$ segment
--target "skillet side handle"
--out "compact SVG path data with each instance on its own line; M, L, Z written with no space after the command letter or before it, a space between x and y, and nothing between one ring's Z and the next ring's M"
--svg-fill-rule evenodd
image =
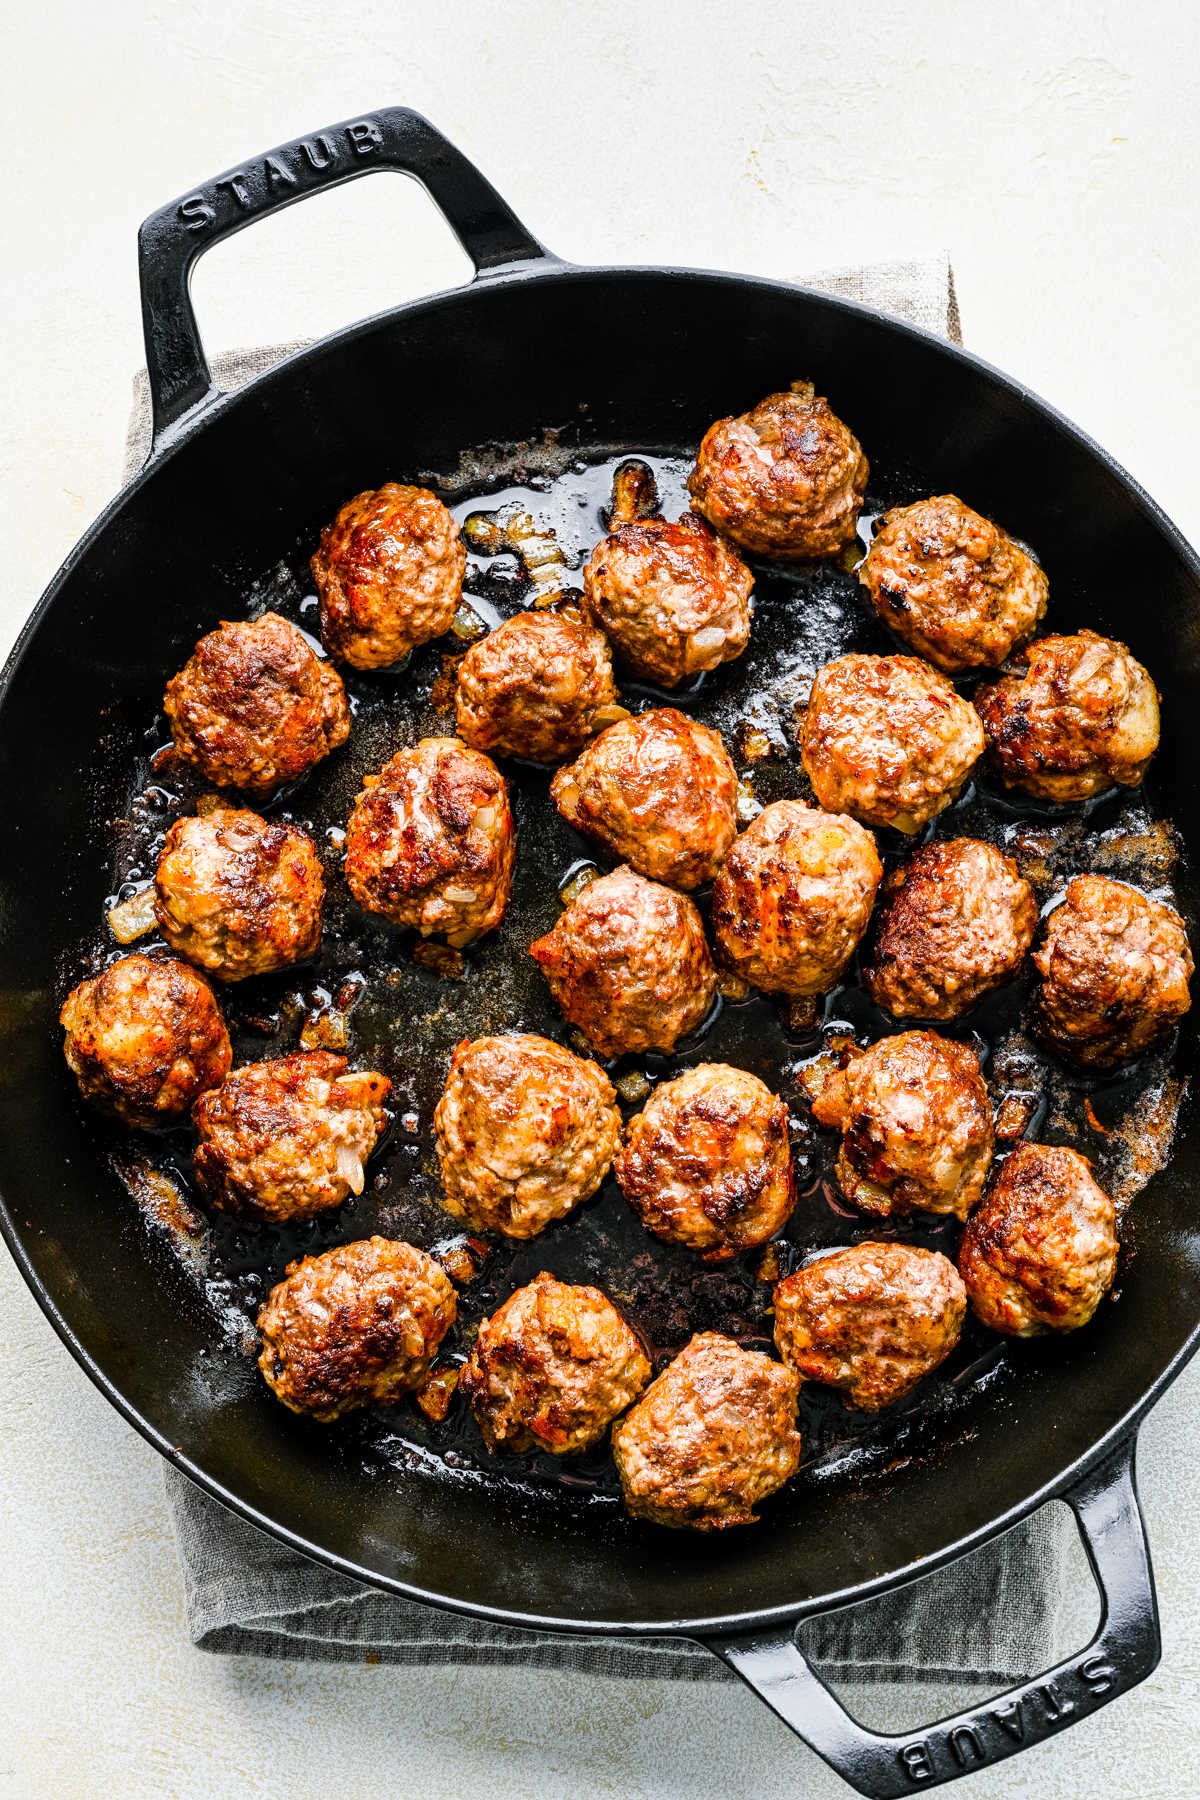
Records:
M877 1734L855 1721L816 1674L795 1643L794 1627L784 1626L706 1642L772 1709L856 1791L872 1800L891 1800L929 1789L999 1761L1070 1726L1144 1680L1157 1665L1161 1649L1155 1587L1134 1478L1135 1437L1129 1437L1062 1496L1073 1509L1102 1599L1102 1617L1096 1634L1086 1648L1044 1674L997 1697L910 1735Z
M189 292L193 267L206 249L244 227L311 195L379 170L399 171L418 179L440 210L479 273L549 256L474 165L419 113L397 106L347 120L254 157L162 207L143 222L139 232L139 268L146 356L153 410L153 455L177 425L216 393L199 334Z

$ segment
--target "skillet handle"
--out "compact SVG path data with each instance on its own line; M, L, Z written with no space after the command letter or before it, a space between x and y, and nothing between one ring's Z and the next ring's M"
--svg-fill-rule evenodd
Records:
M979 1705L909 1735L878 1734L863 1727L846 1712L797 1647L791 1625L705 1641L813 1749L854 1789L873 1800L891 1800L929 1789L999 1761L1068 1727L1142 1681L1156 1667L1161 1651L1155 1586L1134 1479L1135 1438L1131 1435L1062 1496L1072 1506L1102 1599L1102 1617L1096 1635L1085 1648L1047 1673Z
M203 251L237 231L308 196L378 170L400 171L418 179L438 206L479 273L548 256L476 167L418 112L394 106L342 122L248 160L149 215L139 230L139 268L146 356L153 410L153 455L178 424L216 394L189 295L192 270Z

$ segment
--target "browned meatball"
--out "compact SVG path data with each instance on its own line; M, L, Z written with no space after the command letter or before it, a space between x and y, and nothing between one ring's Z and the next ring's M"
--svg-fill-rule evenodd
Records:
M738 780L719 734L674 709L659 708L610 726L585 749L576 762L556 773L550 791L561 815L575 828L597 839L645 877L688 891L711 881L736 835Z
M475 1230L493 1230L513 1239L529 1239L594 1195L607 1173L620 1138L621 1121L613 1089L601 1068L543 1037L517 1033L459 1044L434 1121L446 1210Z
M455 520L440 500L426 488L387 483L378 489L362 492L342 506L332 523L324 528L310 565L319 595L322 642L333 657L358 669L377 669L397 663L415 647L447 632L460 602L466 554Z
M120 959L73 988L60 1012L65 1033L64 1054L84 1096L103 1111L139 1128L170 1124L186 1116L199 1093L223 1082L231 1066L231 1044L220 1009L206 980L179 960L133 954Z
M947 678L914 657L849 654L824 665L815 678L804 719L801 743L802 760L820 804L830 811L844 811L870 825L914 833L950 805L968 779L985 746L982 726L971 704L959 696Z
M1122 882L1087 874L1070 880L1063 904L1050 913L1043 942L1031 959L1043 979L1034 1001L1034 1030L1056 1051L1087 1068L1108 1069L1139 1056L1163 1040L1190 1007L1189 983L1194 966L1183 922L1175 911Z
M596 732L624 713L617 700L608 641L573 607L552 611L525 611L513 616L469 649L458 666L455 696L458 729L462 738L476 749L498 755L523 757L550 764L576 755Z
M1047 578L1030 553L999 527L951 495L942 495L886 512L858 573L881 620L916 651L948 673L1001 665L1018 644L1029 638L1047 609Z
M870 469L859 442L808 382L795 382L790 391L770 395L745 415L719 420L706 431L687 484L694 508L722 533L749 552L797 558L833 556L853 539Z
M881 1216L904 1215L917 1208L964 1219L982 1192L993 1150L993 1117L975 1050L923 1030L888 1037L853 1057L846 1068L832 1075L812 1103L817 1122L845 1133L836 1170L841 1190L863 1211Z
M799 1382L794 1372L760 1352L747 1351L725 1336L707 1331L694 1336L613 1431L612 1449L629 1514L666 1527L714 1530L756 1522L754 1508L791 1478L798 1466L802 1444L795 1420Z
M347 1058L325 1052L298 1052L280 1059L244 1065L233 1072L222 1086L202 1095L193 1109L198 1141L194 1156L196 1179L213 1204L221 1210L266 1223L296 1222L341 1204L349 1195L363 1192L364 1166L386 1121L383 1105L392 1084L376 1071L347 1072Z
M263 1341L258 1367L277 1398L293 1411L328 1423L353 1408L390 1404L421 1385L456 1314L456 1295L441 1266L430 1256L408 1244L375 1236L292 1262L263 1305L257 1320Z
M281 968L314 954L320 942L325 879L311 839L295 826L270 823L248 810L220 808L200 816L181 818L169 829L156 872L155 912L160 932L175 951L228 983Z
M643 1111L632 1118L614 1170L625 1196L649 1231L664 1241L682 1243L705 1253L705 1261L719 1261L764 1242L784 1226L795 1204L786 1104L753 1074L725 1065L703 1063L656 1088Z
M885 880L875 930L863 965L864 982L872 998L895 1017L940 1020L955 1019L988 992L1016 976L1030 946L1037 921L1037 904L1032 888L1020 875L1014 860L980 839L960 838L926 845Z
M701 519L688 515L674 522L655 517L622 524L596 546L584 570L585 600L592 619L609 637L622 664L632 673L669 688L740 656L749 640L753 577L737 555Z
M552 930L529 946L566 1018L580 1029L601 1056L611 1058L627 1052L668 1051L704 1021L715 997L716 979L699 912L689 899L624 867L591 882L566 910Z
M345 873L351 892L363 907L424 935L440 934L455 946L463 946L500 924L510 896L514 855L514 828L506 783L490 758L452 738L429 738L397 753L378 775L368 776L347 823Z
M719 955L730 969L766 992L805 996L830 988L845 970L867 925L883 870L871 835L851 818L817 811L796 800L772 802L736 841L714 883L711 920Z
M1032 1336L1048 1330L1071 1331L1086 1324L1113 1282L1118 1251L1113 1203L1093 1179L1088 1160L1066 1147L1021 1143L1004 1163L986 1199L968 1222L960 1244L959 1267L974 1313L991 1329L1011 1335Z
M545 1272L517 1291L480 1327L458 1384L471 1406L488 1447L519 1453L540 1449L558 1455L582 1453L602 1441L613 1421L638 1397L652 1370L639 1340L605 1295L593 1287L566 1285Z
M977 689L974 697L987 739L989 760L1005 785L1050 802L1079 802L1116 785L1139 786L1159 742L1159 695L1148 673L1123 644L1085 630L1073 636L1050 636L1037 641L1022 654L1028 670Z
M851 1406L871 1413L895 1404L941 1364L960 1339L966 1312L966 1291L952 1261L939 1253L899 1243L865 1242L820 1258L782 1280L774 1289L775 1340L781 1355L801 1378L840 1388Z
M261 796L302 776L348 738L351 715L340 675L315 655L299 629L275 613L269 611L253 622L225 623L199 641L189 663L168 682L163 703L178 758L195 766L212 784Z

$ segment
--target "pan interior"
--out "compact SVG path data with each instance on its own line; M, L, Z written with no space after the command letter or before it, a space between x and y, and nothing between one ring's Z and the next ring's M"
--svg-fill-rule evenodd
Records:
M193 481L205 482L214 530L189 539L197 497L180 453L119 514L70 582L15 677L0 736L13 771L25 720L60 695L70 727L46 744L46 771L12 791L13 827L37 842L30 881L11 881L4 934L10 1008L28 1054L0 1083L7 1126L21 1107L69 1148L62 1170L6 1132L7 1191L25 1251L92 1358L158 1432L244 1505L374 1577L436 1592L453 1601L578 1622L721 1617L864 1582L963 1536L1052 1477L1144 1387L1195 1318L1194 1208L1166 1166L1185 1090L1190 1040L1115 1080L1085 1082L1036 1050L1020 1028L1027 989L1015 983L964 1020L954 1032L980 1047L993 1098L1037 1093L1027 1135L1082 1148L1127 1211L1118 1294L1076 1341L1006 1345L973 1325L939 1375L882 1418L854 1415L834 1396L807 1386L800 1401L805 1457L798 1477L753 1530L719 1539L665 1538L624 1518L609 1458L488 1457L460 1402L441 1426L408 1404L321 1427L293 1418L263 1390L254 1368L254 1314L291 1258L376 1231L444 1250L457 1235L438 1203L432 1113L454 1044L485 1032L524 1029L571 1041L525 948L560 909L559 886L584 860L607 865L556 816L545 771L508 764L519 834L514 901L500 933L468 957L459 980L418 964L410 939L361 914L339 879L340 832L363 776L419 736L450 732L448 639L419 651L402 672L348 674L355 716L350 743L268 811L313 832L330 877L321 957L301 969L239 985L224 995L238 1062L344 1037L353 1063L381 1068L393 1080L392 1121L364 1195L292 1233L207 1220L189 1191L189 1136L135 1136L87 1117L59 1063L52 1016L70 984L119 952L102 928L104 908L151 876L163 834L198 788L161 767L161 688L202 629L271 607L316 630L307 559L331 509L360 486L416 478L438 488L459 517L516 499L553 526L575 569L602 529L613 467L629 453L655 466L665 511L686 506L685 471L701 429L717 413L812 374L872 456L868 517L888 505L946 489L993 513L1040 553L1051 577L1050 630L1090 626L1115 632L1146 661L1164 691L1165 748L1147 790L1056 812L1017 805L980 782L936 822L929 835L988 837L1017 858L1045 906L1074 872L1093 868L1191 909L1182 796L1170 755L1181 682L1180 647L1156 659L1161 638L1112 563L1155 559L1186 587L1162 534L1126 504L1093 514L1094 543L1030 469L1024 482L987 434L969 367L941 360L932 345L898 341L927 366L921 377L892 346L890 407L934 375L975 428L958 459L934 444L896 443L895 414L842 345L764 353L750 379L679 388L675 406L641 403L624 372L629 418L616 418L602 372L559 371L564 389L507 442L491 428L438 444L414 428L397 440L380 397L347 416L344 379L367 340L277 376L205 434L214 441ZM629 1313L658 1368L697 1328L765 1349L772 1329L758 1253L708 1266L644 1233L612 1183L572 1218L529 1245L496 1245L461 1296L456 1360L478 1320L539 1269L603 1287ZM808 790L795 748L795 720L815 668L844 650L892 648L845 568L756 566L756 614L750 650L682 695L627 684L622 694L635 709L670 702L720 729L745 779L747 808ZM789 1101L801 1199L779 1252L783 1270L824 1248L888 1235L952 1252L956 1229L923 1214L896 1224L860 1220L839 1197L830 1164L836 1145L814 1127L798 1082L829 1034L894 1030L852 977L806 1028L788 1020L772 1001L726 1002L676 1058L626 1059L613 1073L641 1070L651 1082L704 1059L758 1072ZM293 416L322 422L318 474L259 464L259 518L247 498L244 473ZM468 602L491 624L530 597L513 558L470 558ZM380 367L419 365L396 327L375 335ZM48 858L69 872L62 899L33 927L33 889L48 899ZM462 330L463 301L424 314L430 342ZM1086 478L1112 494L1113 477L1070 442ZM875 346L888 327L848 314L845 326ZM672 284L672 300L695 310L696 284ZM881 834L886 861L907 846ZM123 592L125 611L95 608Z

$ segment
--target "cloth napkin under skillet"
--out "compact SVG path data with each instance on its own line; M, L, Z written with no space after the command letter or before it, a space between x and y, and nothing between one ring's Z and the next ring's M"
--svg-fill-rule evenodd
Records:
M674 1639L623 1642L517 1630L481 1623L400 1599L337 1575L262 1534L209 1498L176 1469L165 1467L165 1482L185 1586L187 1630L194 1644L207 1651L358 1663L523 1665L619 1676L691 1680L734 1679L725 1665L701 1647ZM809 1623L803 1630L802 1645L830 1681L981 1683L1000 1688L1050 1665L1061 1653L1068 1559L1075 1531L1065 1508L1048 1507L969 1558L894 1593ZM810 285L875 306L961 343L952 271L945 257L876 265L810 278ZM213 375L223 389L240 386L301 345L284 343L214 358ZM151 441L146 374L138 374L126 450L127 474L144 462Z

